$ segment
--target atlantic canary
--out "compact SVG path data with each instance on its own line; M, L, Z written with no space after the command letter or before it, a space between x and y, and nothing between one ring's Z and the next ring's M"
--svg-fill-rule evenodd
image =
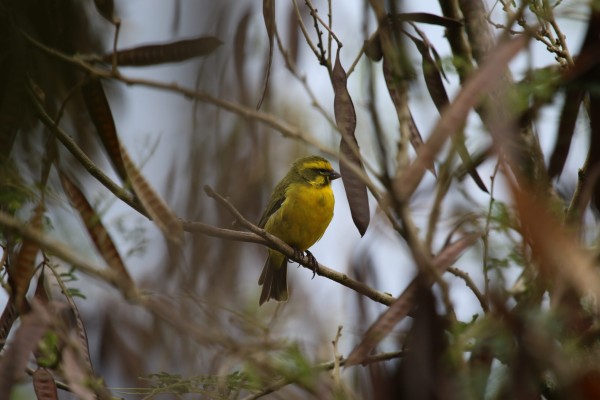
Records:
M314 258L307 250L322 237L333 216L334 204L334 197L330 182L340 177L339 173L335 171L327 160L319 156L311 156L296 160L285 177L276 185L269 202L259 222L258 226L282 240L299 252L306 252L309 257ZM287 274L287 265L288 259L282 254L269 248L267 259L258 282L262 287L259 305L271 299L278 301L288 301Z

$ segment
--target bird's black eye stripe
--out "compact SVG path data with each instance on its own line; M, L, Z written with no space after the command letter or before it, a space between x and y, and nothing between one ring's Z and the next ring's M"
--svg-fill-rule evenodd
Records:
M322 168L318 168L317 170L320 174L325 175L327 175L331 172L327 169Z

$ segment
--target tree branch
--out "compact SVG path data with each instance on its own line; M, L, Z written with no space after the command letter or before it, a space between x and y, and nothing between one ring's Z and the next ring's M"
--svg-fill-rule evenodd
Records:
M448 267L447 271L463 280L468 288L471 290L478 300L484 312L486 313L489 311L489 307L487 301L472 279L468 273L458 268L454 267Z
M189 232L193 230L212 236L216 236L215 233L222 234L226 232L226 236L220 236L230 240L241 241L250 241L256 243L262 244L281 253L289 259L297 262L304 267L313 271L310 258L304 255L300 257L296 253L292 247L277 237L269 233L248 221L229 201L217 193L210 186L205 186L205 190L208 196L216 200L245 228L251 231L251 233L241 232L211 227L211 229L206 229L207 225L189 222L184 222L184 229ZM376 290L361 282L353 279L349 277L345 274L331 269L319 263L316 274L322 276L341 284L375 301L388 306L396 299L393 296Z

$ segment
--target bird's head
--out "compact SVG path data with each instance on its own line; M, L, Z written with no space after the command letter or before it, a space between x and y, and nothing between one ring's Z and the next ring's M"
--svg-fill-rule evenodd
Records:
M311 156L309 157L301 158L294 163L293 169L307 182L315 186L325 186L330 184L332 180L339 178L340 174L333 169L329 161L319 156Z

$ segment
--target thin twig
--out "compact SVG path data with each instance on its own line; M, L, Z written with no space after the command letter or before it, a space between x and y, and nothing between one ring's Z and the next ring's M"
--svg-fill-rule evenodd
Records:
M328 37L328 61L329 65L332 65L332 32L329 32ZM328 25L331 29L333 26L333 21L332 4L332 0L328 0Z
M451 167L455 158L456 150L454 146L451 146L447 157L439 170L439 175L437 181L435 196L429 216L425 240L425 246L431 253L432 247L433 239L441 212L442 203L450 187L452 180Z
M296 0L293 0L293 3L294 9L296 13L298 23L304 36L306 41L310 48L318 59L319 59L319 51L310 38L310 35L309 35L306 27L303 20L297 3Z
M489 287L489 270L488 266L489 248L489 240L490 228L492 217L494 202L495 204L494 192L496 177L500 167L500 160L497 160L494 170L490 178L490 198L484 231L482 238L483 244L483 264L484 286L484 297L488 298L490 294Z
M448 267L447 271L463 280L468 288L471 290L478 300L484 312L487 313L489 310L488 302L484 296L478 288L468 273L459 269L455 267Z
M332 369L332 376L334 383L335 387L339 390L343 390L341 379L340 361L341 357L339 354L338 346L341 335L342 329L342 325L339 325L334 340L332 340L332 348L334 360L334 365Z
M85 81L79 81L70 89L69 89L63 101L62 101L56 116L54 119L56 125L58 125L59 124L61 120L65 110L69 102L72 98L74 94L78 92Z
M308 6L311 12L311 15L318 20L319 23L328 31L331 36L336 42L338 46L339 47L343 47L343 44L338 38L327 23L320 18L318 14L318 11L314 6L310 0L305 0L306 5Z
M532 7L526 1L516 12L512 10L512 2L502 0L503 10L508 16L508 23L504 24L496 23L491 20L491 11L488 13L486 18L489 24L498 29L502 29L504 33L508 33L513 35L522 34L528 34L544 45L549 52L556 54L558 63L562 64L573 65L574 62L567 45L566 38L556 21L554 15L553 7L547 8L545 2L542 2L543 10L532 9L537 18L541 28L534 26L530 26L524 16L525 9ZM510 28L515 22L523 28L523 31L516 31ZM553 29L557 37L552 34Z
M324 47L322 37L323 32L319 28L319 22L318 22L316 10L311 8L311 4L310 6L308 0L305 1L310 10L311 9L310 14L313 18L314 28L316 32L318 41L317 40L317 45L319 52L318 60L320 65L325 66L328 70L330 76L332 72L331 63L328 62L327 53Z
M574 60L572 58L566 41L566 37L560 28L558 24L555 19L553 11L549 10L548 12L549 18L548 16L548 21L557 35L557 38L561 48L560 56L563 57L570 66L574 64Z
M337 130L337 126L334 120L321 104L312 90L307 81L306 76L301 76L296 66L288 53L284 47L277 29L275 33L276 40L279 50L283 57L287 68L294 77L302 84L311 101L312 106L316 108L321 115L326 119L333 129Z
M351 74L352 74L363 55L366 47L366 41L365 41L362 46L351 65L348 69L346 74L348 78Z
M81 346L86 346L83 350L80 346L76 346L82 351L81 355L90 373L94 372L89 352L89 346L87 334L78 308L72 296L60 275L56 269L49 261L48 257L44 253L44 266L48 268L52 273L69 305L75 321L78 331L79 329L78 335L82 336ZM123 289L124 285L119 288ZM129 288L126 292L130 292Z
M305 3L309 10L314 22L314 26L318 40L317 46L321 54L317 56L320 64L326 67L331 79L333 73L332 42L333 38L336 42L339 50L343 45L331 28L332 19L331 0L328 1L328 13L329 25L322 20L318 14L318 10L314 6L310 0L305 0ZM325 50L322 38L323 31L320 30L319 25L323 26L328 31L328 51Z
M113 40L113 53L111 59L111 67L113 72L116 73L118 68L117 63L117 47L120 30L121 25L121 21L118 19L114 21L113 21L115 28L115 34Z

